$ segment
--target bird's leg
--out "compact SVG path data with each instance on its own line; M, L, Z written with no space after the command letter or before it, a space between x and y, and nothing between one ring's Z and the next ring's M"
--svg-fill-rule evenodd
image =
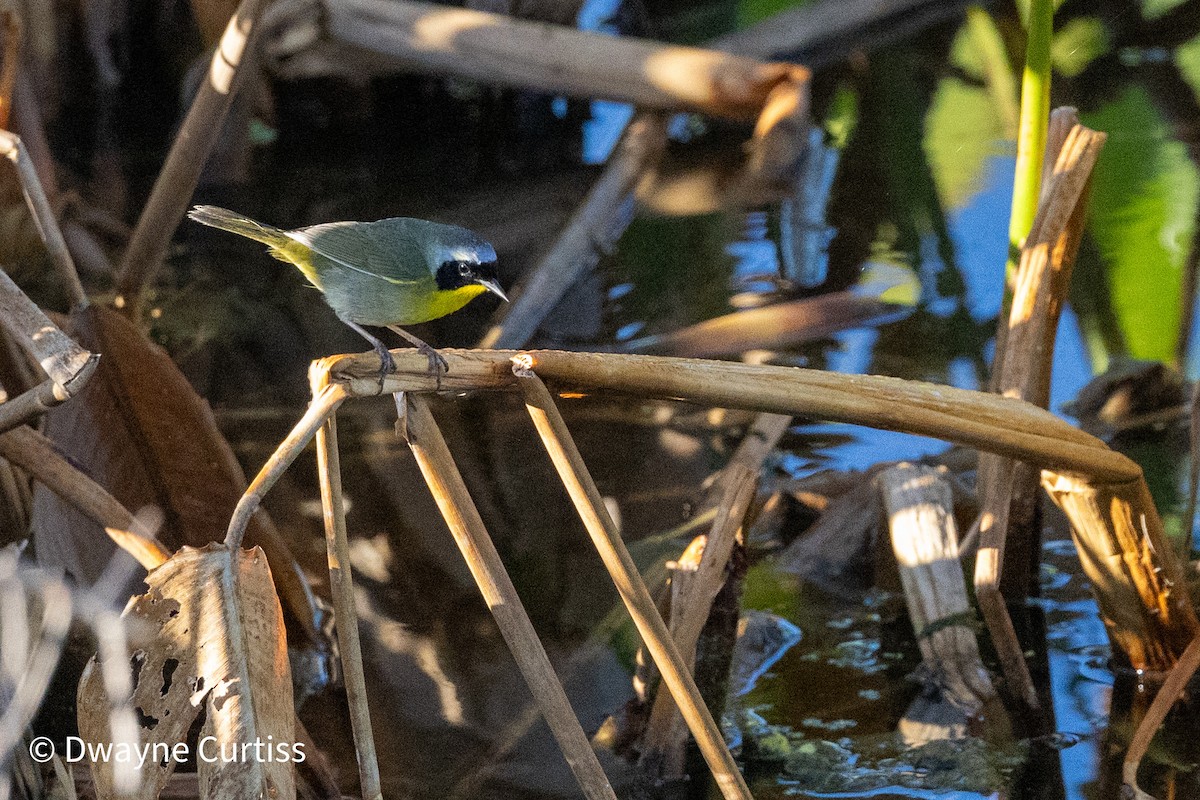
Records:
M396 371L395 363L386 345L379 339L357 324L349 321L343 320L349 326L370 342L380 359L380 387L382 391L384 377Z
M414 345L418 352L426 356L429 362L429 371L435 375L437 387L440 391L440 382L442 375L449 372L448 362L437 350L422 340L397 326L389 325L388 329L396 333Z

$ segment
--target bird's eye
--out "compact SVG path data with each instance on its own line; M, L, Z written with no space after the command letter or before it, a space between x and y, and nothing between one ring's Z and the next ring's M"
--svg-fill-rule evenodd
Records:
M458 274L465 277L471 275L471 268L469 264L465 262L459 262L458 267Z

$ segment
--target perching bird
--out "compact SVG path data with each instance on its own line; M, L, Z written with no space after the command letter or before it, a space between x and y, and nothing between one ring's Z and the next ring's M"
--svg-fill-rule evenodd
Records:
M267 244L271 256L295 265L322 294L337 316L371 343L381 360L381 377L396 367L385 345L361 326L387 327L415 345L429 360L429 369L439 377L448 366L444 358L428 344L397 326L421 323L453 313L487 290L508 301L497 280L496 255L492 246L465 228L410 218L392 218L371 222L334 222L285 231L219 207L198 204L187 214L192 220Z

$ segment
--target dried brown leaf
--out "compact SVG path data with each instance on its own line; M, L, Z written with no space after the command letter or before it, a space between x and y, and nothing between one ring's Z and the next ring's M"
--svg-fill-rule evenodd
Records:
M235 555L219 544L199 549L185 547L146 578L150 591L132 600L124 615L146 623L156 633L134 654L135 680L133 703L138 715L140 746L152 748L141 773L143 782L135 798L149 800L156 798L177 765L174 757L162 758L166 750L187 742L187 733L203 709L207 715L199 741L186 749L197 756L201 796L210 800L261 798L284 800L295 797L293 770L295 724L290 673L281 610L262 549L239 550ZM85 743L111 742L107 702L98 666L93 659L85 671L78 691L79 731ZM99 800L117 797L113 771L115 758L92 760L92 771Z
M223 539L230 516L246 485L244 475L205 401L199 397L165 352L149 343L129 321L110 309L92 306L72 312L70 331L85 348L103 355L95 375L79 395L47 415L45 432L73 462L104 487L128 509L154 505L164 510L165 522L159 538L168 548L201 547ZM35 492L33 529L39 557L46 564L61 566L86 585L98 579L114 547L100 527L41 486ZM288 548L263 511L250 520L246 544L262 546L272 569L281 599L312 640L316 638L309 590Z

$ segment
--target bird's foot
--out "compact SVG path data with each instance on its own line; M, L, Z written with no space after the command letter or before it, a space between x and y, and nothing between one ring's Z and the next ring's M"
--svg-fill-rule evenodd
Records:
M385 379L388 375L396 372L396 366L393 358L387 347L376 340L374 348L380 359L380 369L379 376L380 390L382 391Z
M435 377L436 387L437 391L441 389L441 379L444 374L448 374L449 370L449 366L447 360L434 348L427 344L423 343L417 346L417 351L427 357L429 364L428 369Z

